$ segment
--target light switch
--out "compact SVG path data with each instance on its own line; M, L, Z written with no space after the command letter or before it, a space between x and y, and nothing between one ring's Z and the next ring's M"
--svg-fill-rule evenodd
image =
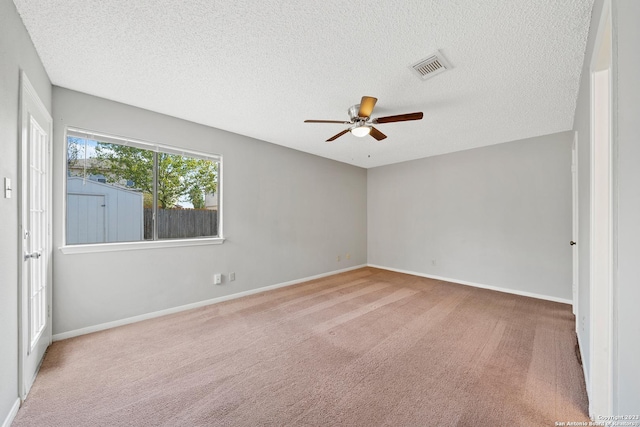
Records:
M11 180L12 179L4 177L4 186L5 194L5 198L9 199L12 195Z

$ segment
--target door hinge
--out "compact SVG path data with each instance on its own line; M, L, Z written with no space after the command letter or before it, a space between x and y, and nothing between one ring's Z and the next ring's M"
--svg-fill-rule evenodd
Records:
M50 318L51 316L51 307L49 304L47 307L47 317Z

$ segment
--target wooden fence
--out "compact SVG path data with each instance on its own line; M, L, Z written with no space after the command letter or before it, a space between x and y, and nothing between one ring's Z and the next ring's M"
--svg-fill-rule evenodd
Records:
M157 226L159 239L206 237L217 236L218 232L217 227L218 223L216 210L202 209L165 209L157 208ZM144 238L147 240L153 238L153 233L152 208L144 208Z

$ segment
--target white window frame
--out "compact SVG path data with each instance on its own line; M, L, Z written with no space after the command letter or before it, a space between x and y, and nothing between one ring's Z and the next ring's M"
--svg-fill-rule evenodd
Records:
M140 241L66 245L67 189L66 175L67 171L67 155L63 156L63 172L65 176L63 180L63 202L62 235L64 244L59 248L63 254L71 254L101 252L108 252L162 248L193 246L216 245L224 243L223 224L223 186L222 182L223 168L223 159L221 155L196 151L125 137L73 127L66 127L64 137L64 145L66 150L69 135L105 142L128 146L133 146L143 149L158 152L203 158L218 162L217 190L218 196L218 237L199 237L179 239L145 240Z

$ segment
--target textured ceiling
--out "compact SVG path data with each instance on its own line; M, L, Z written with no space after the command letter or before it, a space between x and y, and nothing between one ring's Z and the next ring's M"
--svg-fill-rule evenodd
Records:
M367 0L307 2L276 0L194 0L186 2L171 0L14 0L53 84L219 128L359 166L370 167L567 130L572 126L593 0L463 0L434 1L418 0L386 1ZM305 119L348 120L347 107L358 103L363 94L379 98L373 117L420 111L426 115L422 121L378 125L388 138L379 142L370 137L357 138L349 133L330 144L323 141L345 128L339 124L304 124ZM439 48L454 68L428 80L420 80L409 67Z

